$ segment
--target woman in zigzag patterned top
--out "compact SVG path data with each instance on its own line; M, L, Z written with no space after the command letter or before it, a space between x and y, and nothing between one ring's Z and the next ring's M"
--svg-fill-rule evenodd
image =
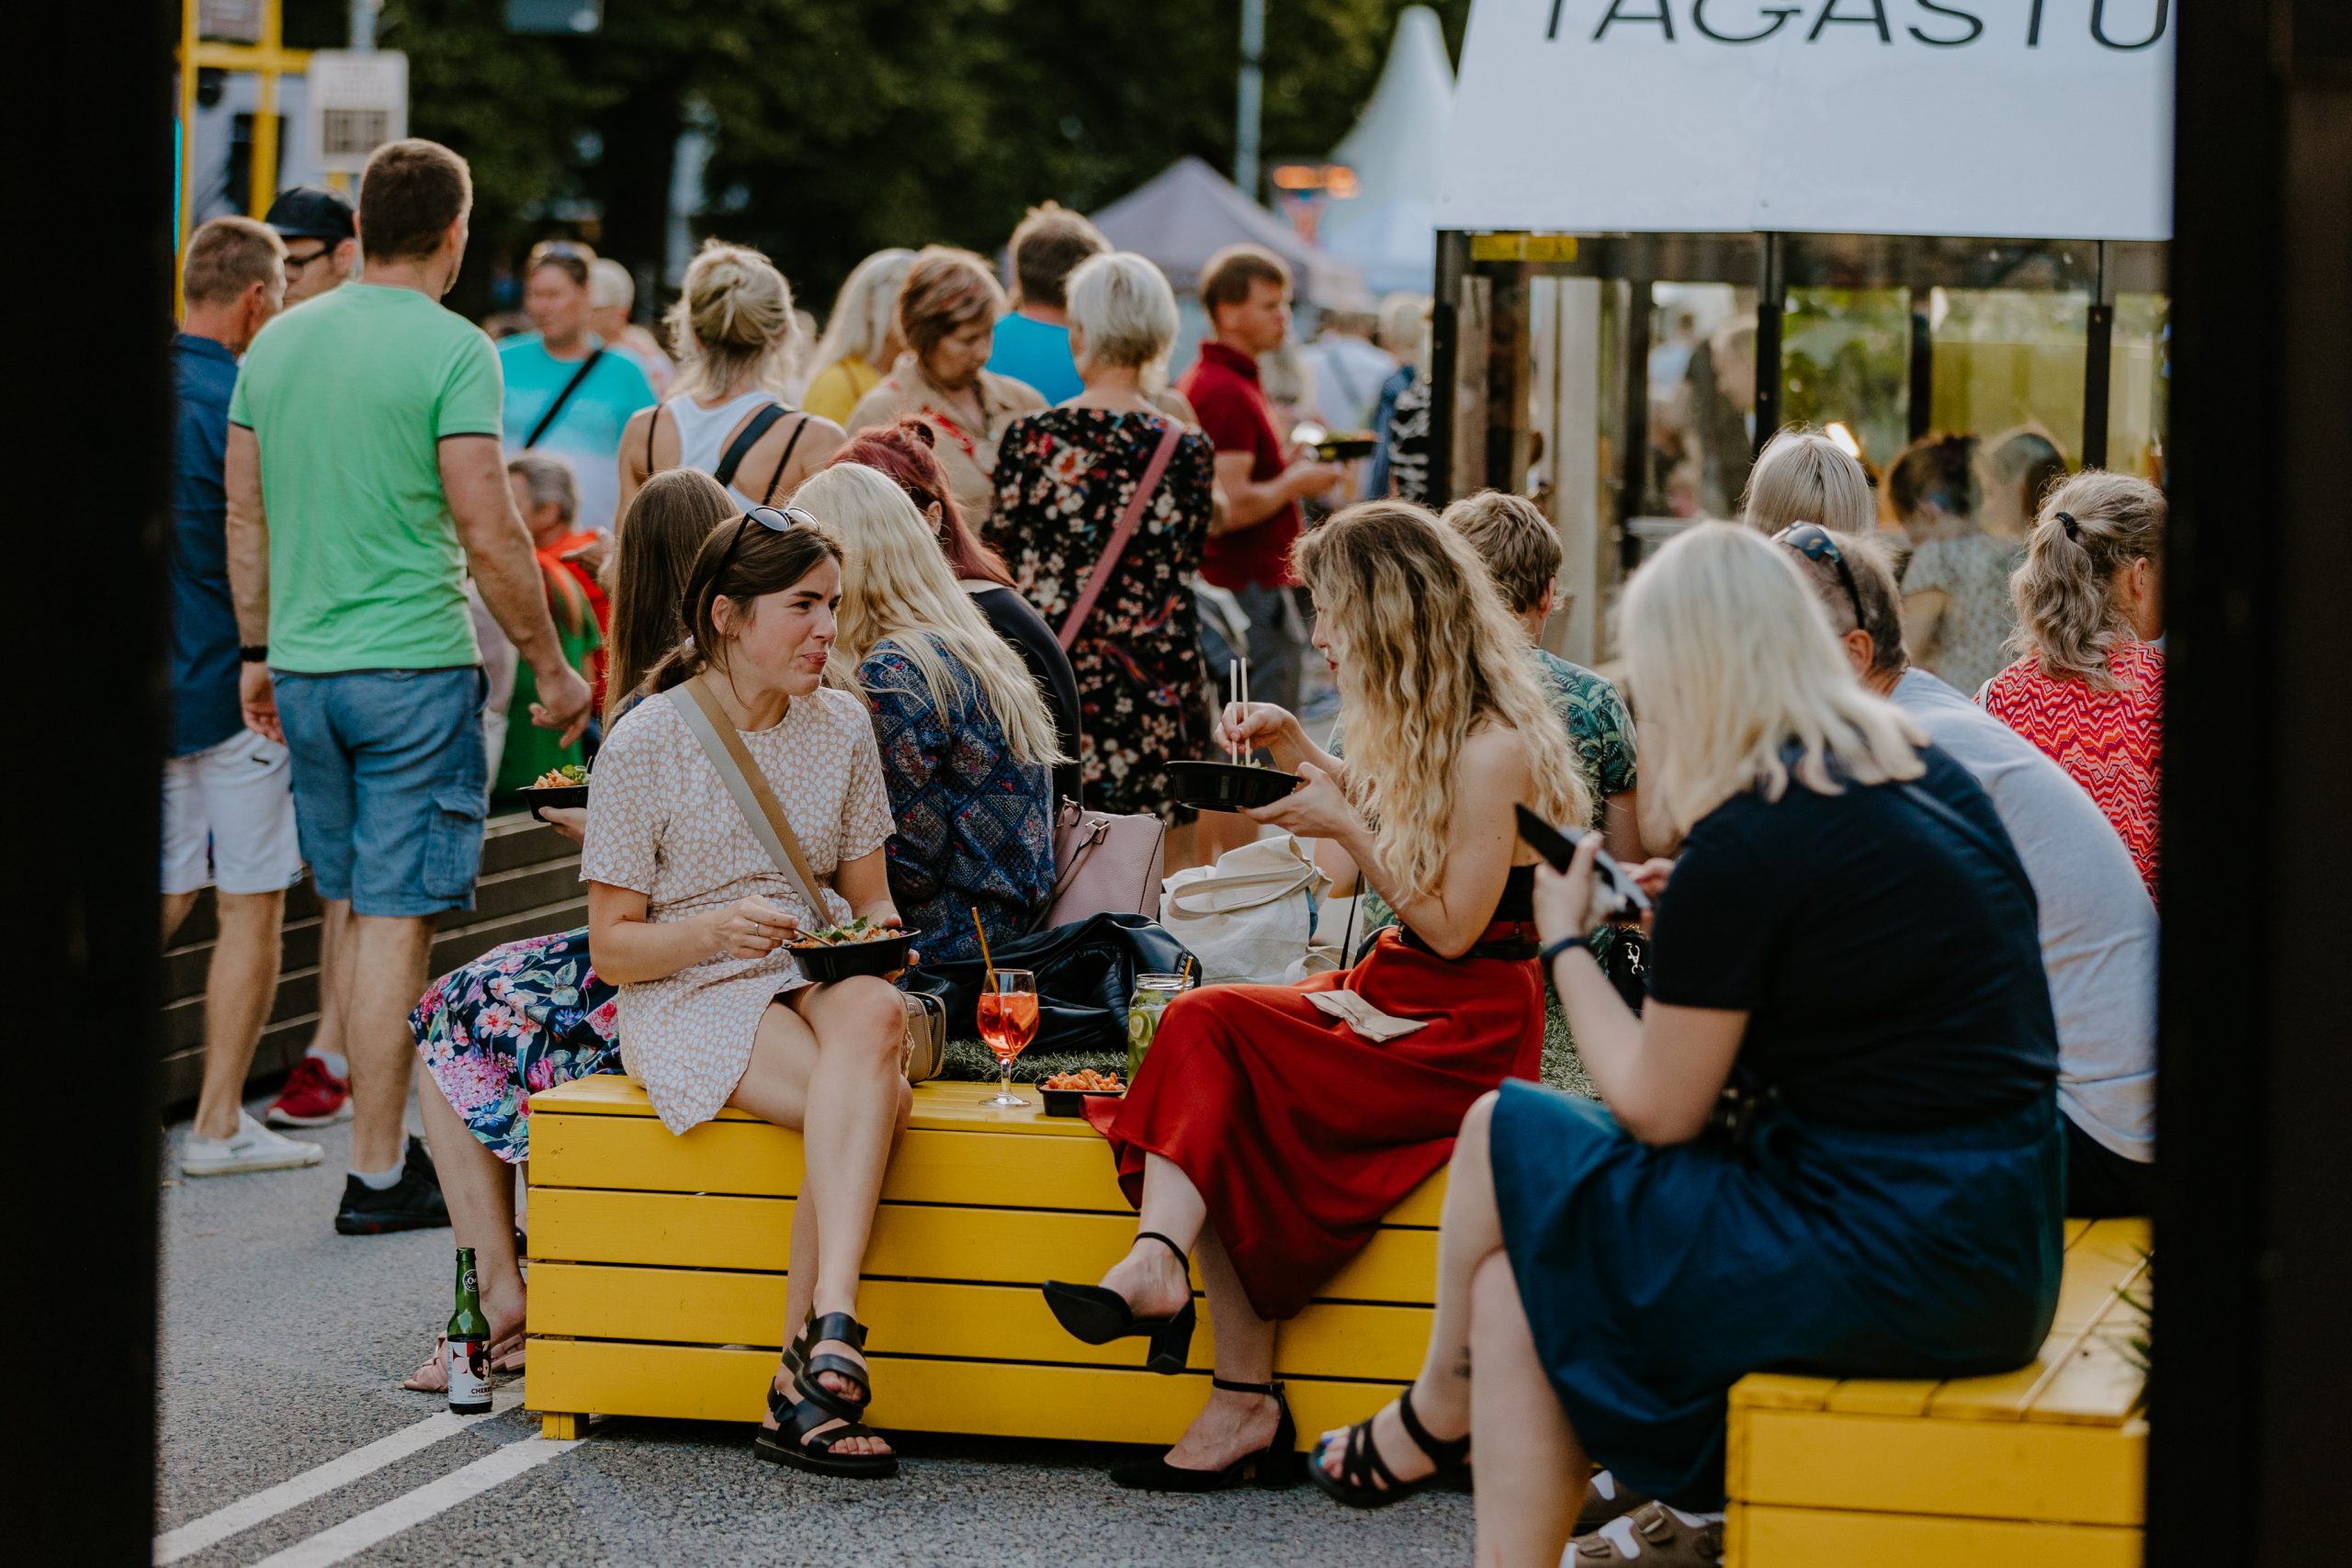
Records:
M2045 499L2024 560L2011 581L2020 623L2014 644L2024 656L1987 682L1978 698L1983 706L2056 761L2094 798L2130 850L2154 897L2157 892L2163 694L2162 546L2167 509L2164 494L2145 479L2089 469L2059 486Z

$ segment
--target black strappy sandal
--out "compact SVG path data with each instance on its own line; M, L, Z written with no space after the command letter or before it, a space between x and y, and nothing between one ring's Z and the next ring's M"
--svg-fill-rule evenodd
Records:
M1272 1395L1277 1402L1279 1421L1269 1447L1255 1451L1216 1472L1176 1467L1167 1462L1166 1453L1146 1460L1128 1461L1113 1468L1108 1473L1113 1483L1123 1488L1156 1492L1196 1494L1229 1489L1250 1478L1262 1490L1283 1490L1294 1485L1297 1478L1296 1428L1280 1382L1245 1383L1212 1377L1214 1387L1229 1392Z
M1148 1337L1150 1343L1146 1369L1158 1374L1171 1375L1184 1371L1196 1322L1195 1303L1189 1295L1180 1310L1164 1317L1136 1317L1129 1303L1116 1292L1099 1285L1077 1285L1050 1280L1041 1287L1047 1303L1063 1328L1086 1344L1102 1345L1127 1337ZM1137 1235L1136 1241L1156 1241L1170 1248L1189 1277L1190 1261L1185 1250L1159 1232L1144 1232Z
M1413 1411L1408 1386L1397 1400L1398 1414L1407 1436L1434 1464L1430 1475L1400 1483L1380 1454L1372 1438L1372 1419L1350 1427L1340 1473L1335 1477L1320 1463L1328 1440L1317 1445L1307 1460L1309 1476L1320 1489L1340 1504L1362 1509L1385 1507L1444 1482L1464 1468L1471 1446L1468 1435L1447 1442L1433 1438Z
M813 1403L842 1421L860 1421L872 1398L870 1369L840 1354L813 1355L816 1346L828 1340L845 1344L863 1354L866 1328L848 1313L833 1313L819 1317L812 1309L800 1333L784 1353L784 1367L793 1374L794 1388L803 1401ZM828 1372L854 1385L855 1394L838 1393L817 1380Z
M883 1479L897 1475L899 1461L895 1453L844 1454L832 1451L839 1443L880 1436L854 1418L813 1437L818 1428L842 1418L809 1398L794 1399L770 1383L767 1407L779 1425L774 1431L763 1427L754 1439L755 1456L812 1473L847 1479Z

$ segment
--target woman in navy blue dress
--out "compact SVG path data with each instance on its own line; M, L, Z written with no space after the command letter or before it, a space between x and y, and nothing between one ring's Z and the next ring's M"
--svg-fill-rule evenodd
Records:
M2031 1360L2051 1326L2060 1274L2063 1147L2055 1106L2056 1045L2030 886L1989 801L1969 775L1851 678L1815 598L1782 552L1758 534L1711 524L1679 537L1632 581L1623 606L1623 649L1645 725L1645 838L1680 841L1678 858L1642 868L1656 902L1649 1006L1633 1014L1581 943L1597 918L1591 838L1565 874L1540 875L1536 908L1546 963L1600 1102L1511 1082L1470 1111L1453 1158L1440 1241L1438 1303L1427 1360L1412 1390L1369 1422L1326 1435L1313 1475L1340 1500L1368 1507L1399 1499L1476 1455L1478 1561L1553 1568L1571 1535L1590 1464L1651 1504L1580 1548L1577 1568L1636 1560L1645 1568L1712 1562L1720 1547L1726 1392L1746 1373L1770 1369L1859 1377L1935 1379L1997 1372ZM1727 1128L1717 1103L1727 1086L1750 1111Z

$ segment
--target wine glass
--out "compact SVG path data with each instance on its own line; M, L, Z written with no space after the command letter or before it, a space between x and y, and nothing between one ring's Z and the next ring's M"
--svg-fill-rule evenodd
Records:
M1039 1025L1039 1005L1034 971L1001 968L988 973L977 1006L978 1026L983 1041L1000 1062L1002 1076L999 1093L979 1102L985 1107L1027 1108L1028 1102L1013 1093L1010 1073L1012 1063L1035 1038Z

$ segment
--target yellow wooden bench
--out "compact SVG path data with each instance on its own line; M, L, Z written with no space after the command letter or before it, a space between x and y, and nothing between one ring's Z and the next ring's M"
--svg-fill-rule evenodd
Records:
M859 1301L876 1377L875 1426L889 1430L1166 1444L1174 1441L1205 1399L1213 1343L1204 1310L1186 1374L1163 1378L1144 1371L1141 1339L1087 1348L1057 1326L1035 1286L1047 1278L1093 1281L1130 1247L1136 1225L1102 1139L1082 1122L979 1107L989 1085L933 1082L917 1087L910 1129L889 1165ZM802 1175L800 1137L733 1110L678 1138L662 1127L635 1080L600 1076L532 1096L527 1403L551 1437L581 1437L592 1413L756 1423L781 1350L790 1207ZM1326 1428L1367 1417L1417 1373L1428 1337L1442 1174L1401 1202L1368 1247L1277 1337L1277 1373L1286 1382L1304 1448Z
M2148 1230L2143 1221L2068 1221L2064 1280L2054 1326L2036 1364L2007 1375L1940 1382L1847 1381L1761 1374L1744 1379L1730 1394L1726 1568L1810 1568L1820 1563L1902 1564L1905 1568L2134 1568L2141 1563L2147 1424L2136 1412L2143 1379L2125 1351L2140 1320L2120 1292L2145 1300Z

